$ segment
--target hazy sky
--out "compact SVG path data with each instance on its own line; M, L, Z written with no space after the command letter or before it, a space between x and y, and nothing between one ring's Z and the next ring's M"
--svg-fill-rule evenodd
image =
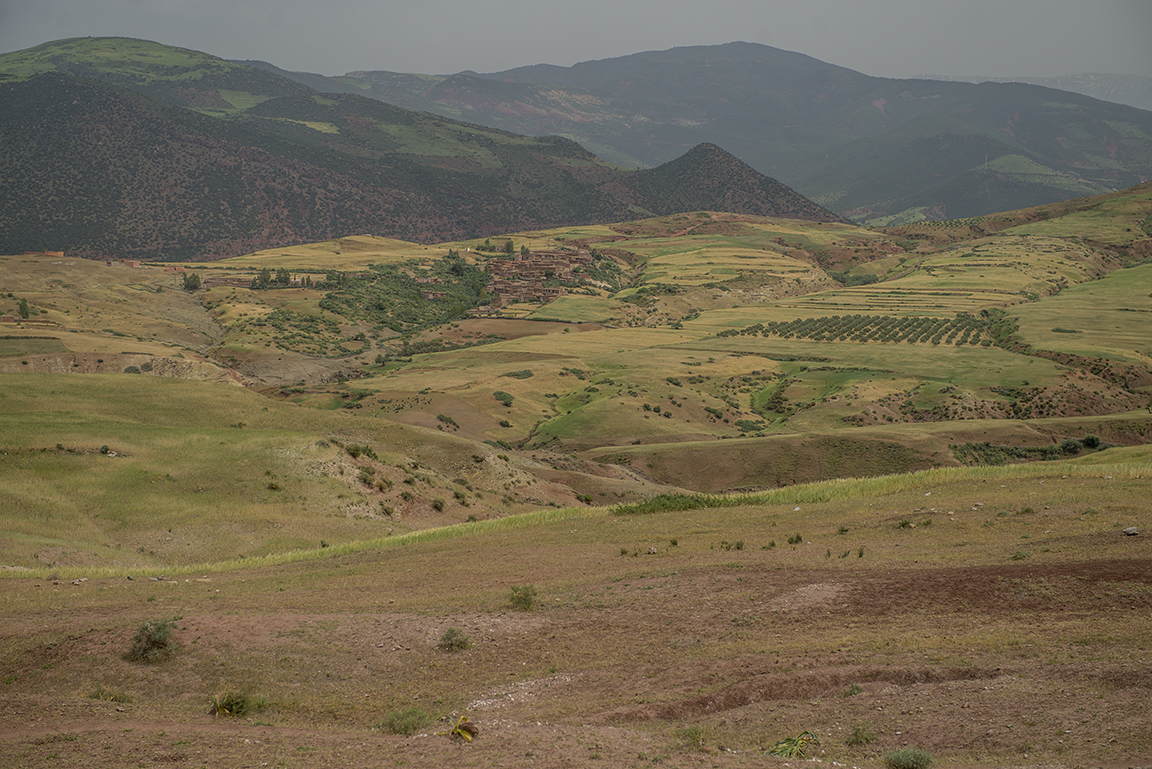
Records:
M121 36L143 38L234 59L263 59L283 68L331 75L373 69L443 75L469 69L487 73L540 62L560 65L680 46L717 44L739 40L773 45L876 76L907 77L919 74L1042 77L1084 72L1152 75L1152 0L742 0L271 0L0 0L0 53L70 36Z

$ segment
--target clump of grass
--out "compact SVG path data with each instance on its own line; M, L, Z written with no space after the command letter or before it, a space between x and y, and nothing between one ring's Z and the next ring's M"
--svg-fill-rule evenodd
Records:
M243 691L232 691L222 694L214 695L210 701L210 713L217 717L221 715L240 717L248 713L264 710L268 707L267 699L262 696L255 696Z
M406 735L411 735L433 723L435 719L432 715L422 708L414 706L411 706L392 711L385 715L379 725L383 729L393 734Z
M681 746L681 747L699 751L704 749L706 732L703 726L696 725L680 728L675 731L675 735Z
M100 684L89 696L90 699L119 703L131 703L134 698L125 693L109 689Z
M903 749L885 754L883 759L887 769L928 769L933 763L933 757L927 752L915 747L908 747Z
M534 606L536 598L536 588L531 585L524 586L512 586L508 597L513 608L519 611L530 611Z
M800 533L796 533L788 538L787 542L794 545L799 544L803 542L803 537Z
M451 652L458 651L470 648L471 642L467 635L457 628L453 627L449 627L440 638L438 646L441 650Z
M876 735L868 729L867 724L858 724L853 729L846 742L847 746L863 746L868 744L875 740Z
M178 618L168 619L149 620L140 627L133 639L132 644L125 656L130 661L151 663L163 661L172 657L177 650L177 646L172 636Z

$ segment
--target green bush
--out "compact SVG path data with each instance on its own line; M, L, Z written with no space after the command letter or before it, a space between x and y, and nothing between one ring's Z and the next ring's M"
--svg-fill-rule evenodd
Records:
M379 726L393 734L411 735L435 721L431 714L419 707L411 706L386 713Z
M454 627L449 627L441 637L437 647L444 651L454 652L470 648L471 645L470 638L459 629Z
M175 654L177 647L172 637L172 633L175 628L176 619L147 620L139 629L133 639L131 647L125 656L131 661L144 662L159 662L167 659Z
M890 752L884 755L883 759L887 769L928 769L934 762L930 754L916 747L909 747L896 751Z
M533 608L536 598L536 590L534 586L530 585L524 586L513 586L510 591L509 598L511 604L513 608L519 611L529 611Z

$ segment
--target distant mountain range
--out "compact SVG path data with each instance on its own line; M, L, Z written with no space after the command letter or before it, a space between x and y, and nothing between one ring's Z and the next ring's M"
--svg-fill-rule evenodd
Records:
M367 232L425 243L566 224L606 222L701 209L829 221L841 218L753 169L713 144L701 142L658 167L639 171L614 167L567 138L533 138L405 109L352 93L321 93L300 80L179 48L124 38L85 38L55 42L0 57L0 254L45 249L90 256L116 255L148 259L213 259L267 248Z
M1004 83L1013 82L1024 83L1077 93L1102 100L1130 106L1145 110L1152 110L1152 77L1145 76L1097 73L1078 73L1054 77L1006 77L919 75L920 79L973 83L992 82Z
M361 94L397 105L521 133L565 136L614 164L643 167L660 165L702 142L716 143L757 170L776 178L824 206L858 221L880 224L974 216L1124 188L1152 178L1152 112L1047 87L1018 83L973 83L875 78L800 54L756 44L734 43L644 53L563 67L539 65L486 74L471 72L439 76L363 71L336 78L277 71L312 87ZM268 70L272 65L247 62Z

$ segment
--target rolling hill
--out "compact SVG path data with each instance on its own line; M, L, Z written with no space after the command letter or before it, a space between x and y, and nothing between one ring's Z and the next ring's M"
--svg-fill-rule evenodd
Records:
M271 247L366 233L426 242L560 224L605 222L699 207L745 213L831 220L839 218L711 146L665 169L628 171L607 164L569 140L555 137L532 138L412 112L357 95L321 93L275 74L182 49L115 37L54 42L0 57L0 170L6 182L0 205L0 250L15 252L48 248L92 257L123 256L146 259L213 259Z
M267 250L209 263L136 265L45 253L0 255L0 705L0 753L19 766L229 765L643 766L736 769L796 763L782 749L843 766L878 767L901 758L956 768L1137 766L1152 746L1144 714L1151 683L1152 565L1148 555L1152 364L1146 318L1152 311L1152 184L1109 194L964 220L881 228L704 211L427 244L363 235Z

